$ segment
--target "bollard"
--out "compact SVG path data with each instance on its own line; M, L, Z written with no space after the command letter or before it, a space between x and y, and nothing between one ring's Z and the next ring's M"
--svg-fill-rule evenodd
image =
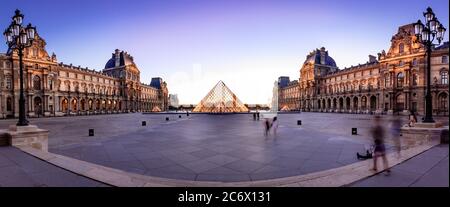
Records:
M169 121L169 117L166 117L166 121Z
M253 113L253 120L256 120L256 113Z
M146 121L142 121L142 126L146 126Z
M300 120L298 120L297 123L297 125L302 125L302 121Z
M444 129L443 131L442 129L440 136L441 136L440 138L441 144L448 144L449 142L449 131L448 129Z
M187 112L186 116L189 116L189 112Z
M357 135L357 128L352 128L352 135Z
M181 118L181 115L179 115L179 118Z
M89 129L89 136L94 136L94 129Z

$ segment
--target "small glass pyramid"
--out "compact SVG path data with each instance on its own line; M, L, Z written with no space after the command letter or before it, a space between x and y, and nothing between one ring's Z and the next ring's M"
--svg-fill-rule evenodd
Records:
M193 110L193 112L221 113L249 112L249 110L236 96L222 81L219 81L214 87L202 100Z

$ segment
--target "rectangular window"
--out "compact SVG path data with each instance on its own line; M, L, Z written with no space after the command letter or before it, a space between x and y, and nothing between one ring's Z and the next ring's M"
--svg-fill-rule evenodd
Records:
M442 55L442 61L440 61L444 64L448 64L448 56L444 55L443 57Z
M11 89L12 88L12 84L11 79L12 78L8 77L6 79L6 89Z
M447 85L448 83L448 73L447 71L443 71L442 73L441 71L441 84Z

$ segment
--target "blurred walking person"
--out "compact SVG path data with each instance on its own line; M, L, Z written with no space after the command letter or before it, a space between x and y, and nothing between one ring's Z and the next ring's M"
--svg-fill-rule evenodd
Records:
M397 158L400 158L401 147L401 143L400 136L402 136L401 133L402 121L400 117L398 116L394 116L394 119L391 126L391 130L392 138L396 152L397 152Z
M273 119L271 126L272 129L273 127L273 131L275 138L277 134L278 123L276 115Z
M268 134L269 135L271 124L268 118L265 118L263 124L264 122L264 134L267 139Z
M377 171L377 161L378 157L381 157L383 161L384 169L388 175L391 172L388 168L388 161L386 155L386 150L384 142L384 137L385 135L384 130L380 123L381 121L379 116L376 116L374 122L375 122L373 127L371 131L372 136L374 140L374 147L373 166L372 170Z

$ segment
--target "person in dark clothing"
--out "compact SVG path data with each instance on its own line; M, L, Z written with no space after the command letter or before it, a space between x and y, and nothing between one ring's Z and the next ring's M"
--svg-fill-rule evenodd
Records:
M380 124L381 118L378 116L376 116L374 126L371 131L372 136L374 140L374 150L373 161L374 161L372 170L377 171L377 158L380 157L382 158L384 166L384 171L385 169L388 174L390 171L388 168L388 161L386 155L386 150L384 142L384 135L385 137L384 129Z
M273 128L274 137L275 136L277 135L277 131L278 125L277 117L275 116L272 121L271 128Z
M266 138L269 134L271 126L271 124L268 118L265 118L264 123L264 128L265 126L264 130L265 128L264 134Z

